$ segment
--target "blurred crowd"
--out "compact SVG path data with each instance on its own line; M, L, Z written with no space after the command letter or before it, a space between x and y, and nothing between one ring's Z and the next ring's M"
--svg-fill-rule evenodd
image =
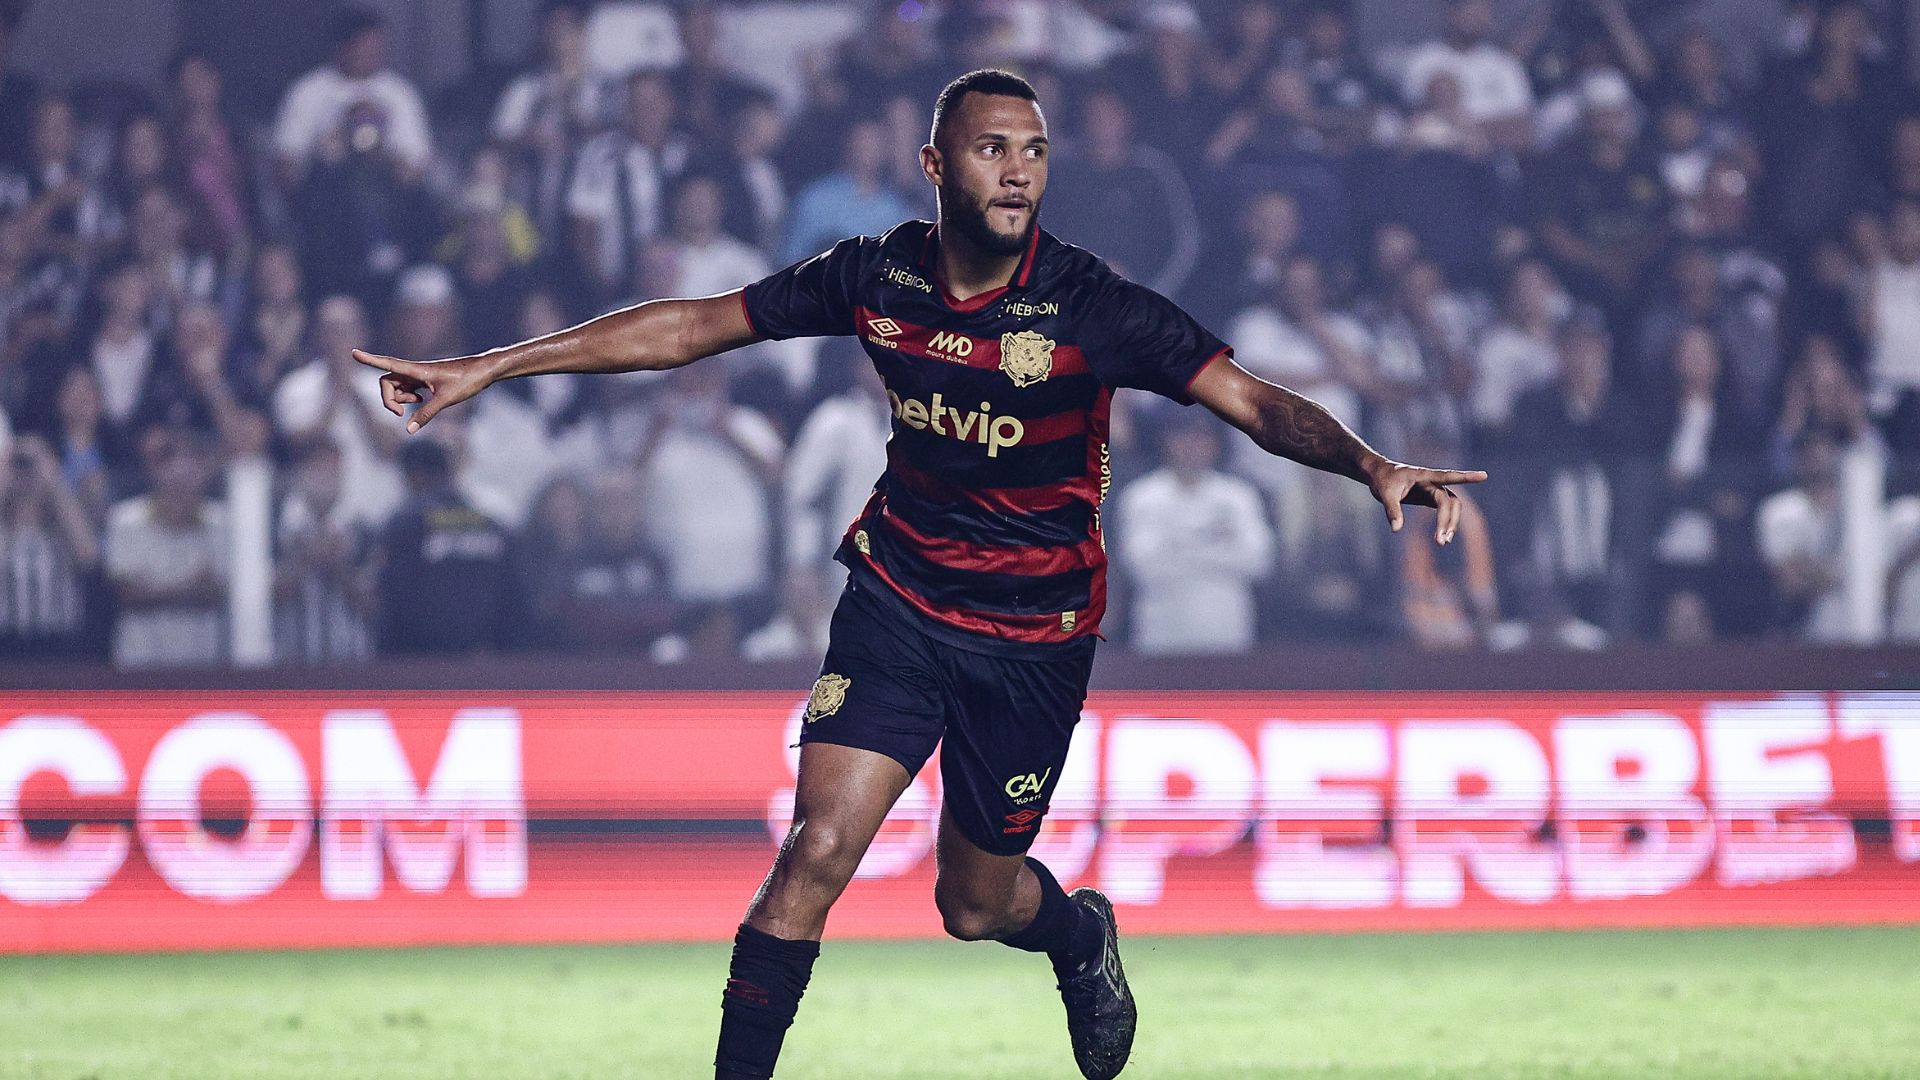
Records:
M480 352L646 298L725 291L856 234L934 213L916 158L938 87L972 66L1005 65L1037 83L1057 147L1042 225L1185 305L1235 346L1241 365L1322 401L1388 455L1425 464L1487 468L1454 544L1437 548L1420 514L1396 537L1362 486L1269 457L1212 417L1132 394L1115 400L1111 639L1158 654L1240 652L1272 640L1328 639L1501 649L1766 638L1857 644L1920 639L1920 111L1885 5L1859 0L1732 5L1670 0L1540 0L1498 25L1490 0L1438 0L1444 28L1433 40L1368 47L1345 4L1326 0L963 0L791 5L548 0L526 64L429 95L394 68L382 19L348 7L333 20L330 56L256 117L228 97L209 53L182 52L159 87L38 85L7 68L0 89L0 656L98 657L119 666L352 662L377 653L547 649L760 660L816 656L840 578L828 556L883 465L889 410L852 340L768 343L666 376L543 377L500 384L407 439L350 347L421 359ZM0 0L0 65L20 18L19 0Z

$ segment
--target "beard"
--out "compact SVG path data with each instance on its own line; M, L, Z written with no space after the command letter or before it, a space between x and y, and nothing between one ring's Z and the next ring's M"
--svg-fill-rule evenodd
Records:
M957 188L942 186L943 222L985 253L997 256L1010 256L1022 254L1027 246L1032 229L1037 228L1039 203L1033 202L1028 228L1017 234L1004 233L995 229L989 220L990 200L980 200Z

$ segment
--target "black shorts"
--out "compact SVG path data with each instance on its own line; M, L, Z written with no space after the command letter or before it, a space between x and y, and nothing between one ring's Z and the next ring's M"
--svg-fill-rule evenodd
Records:
M1093 655L1092 639L1063 648L1059 659L1001 656L967 650L934 638L916 625L917 615L893 610L889 600L856 579L849 581L832 617L828 649L802 724L800 741L845 745L885 754L916 775L939 744L944 799L962 833L978 847L993 854L1018 855L1030 849L1052 798L1086 694Z

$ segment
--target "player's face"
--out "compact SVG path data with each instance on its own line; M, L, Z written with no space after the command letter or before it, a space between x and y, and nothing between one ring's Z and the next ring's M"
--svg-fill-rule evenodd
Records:
M969 94L948 119L942 146L923 151L923 167L939 189L942 221L988 252L1007 256L1021 252L1035 223L1046 184L1049 150L1044 117L1035 103L1010 96Z

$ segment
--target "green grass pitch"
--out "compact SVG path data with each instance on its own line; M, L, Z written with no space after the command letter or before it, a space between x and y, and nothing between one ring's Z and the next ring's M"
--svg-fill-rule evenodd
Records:
M1920 1078L1920 927L1863 929L1123 939L1143 1021L1127 1080L1253 1080L1257 1078L1681 1078ZM0 1077L57 1080L480 1078L706 1080L727 953L718 945L0 958ZM987 944L829 942L784 1055L779 1080L1072 1080L1076 1075L1045 961Z

